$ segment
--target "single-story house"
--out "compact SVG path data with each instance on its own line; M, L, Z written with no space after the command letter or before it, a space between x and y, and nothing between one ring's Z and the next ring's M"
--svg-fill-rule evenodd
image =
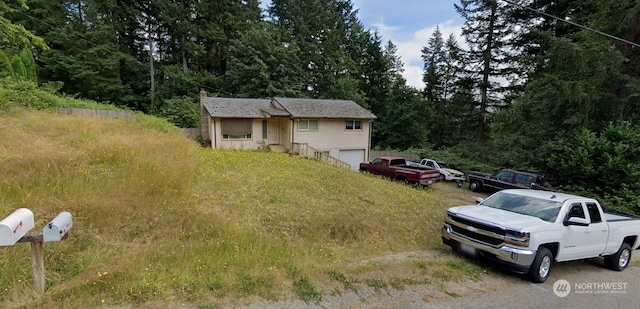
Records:
M332 157L350 164L353 169L357 169L360 163L366 161L369 155L371 136L371 126L376 116L353 101L349 100L334 100L289 98L255 99L208 97L206 91L202 90L200 96L202 138L211 141L211 148L260 149L270 149L296 153L303 147L309 146Z

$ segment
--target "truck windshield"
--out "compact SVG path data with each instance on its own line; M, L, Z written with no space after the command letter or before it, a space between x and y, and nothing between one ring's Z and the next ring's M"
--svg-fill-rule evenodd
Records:
M498 192L483 201L480 205L512 212L536 217L548 222L554 222L561 208L562 203L558 201L554 201L532 197L513 194L502 192Z

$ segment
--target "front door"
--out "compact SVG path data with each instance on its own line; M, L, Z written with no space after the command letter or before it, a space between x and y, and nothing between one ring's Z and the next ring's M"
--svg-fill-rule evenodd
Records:
M585 219L590 223L586 226L570 225L564 227L562 248L558 260L570 260L584 258L595 257L602 253L606 244L608 236L608 227L607 223L602 221L598 212L594 212L593 209L586 210L584 204L580 203L575 203L570 206L569 211L564 220L570 217L575 217Z
M581 257L585 248L588 244L588 238L589 230L588 226L570 225L563 227L563 241L561 244L560 252L558 260L572 260ZM568 213L565 216L563 220L566 220L571 217L587 219L586 211L584 210L584 206L580 203L575 203L570 206Z
M268 144L271 145L275 145L280 144L279 137L279 121L276 119L269 119L268 121L267 128L267 132Z

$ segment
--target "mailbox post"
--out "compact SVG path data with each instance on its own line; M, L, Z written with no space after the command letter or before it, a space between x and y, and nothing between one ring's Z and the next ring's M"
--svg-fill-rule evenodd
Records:
M31 246L32 260L32 265L34 280L34 289L39 293L44 293L45 287L44 264L43 254L44 250L43 246L43 242L58 241L67 237L69 231L72 226L72 215L68 212L62 212L48 224L44 228L42 233L33 233L27 234L28 231L34 227L33 213L28 209L24 208L20 208L0 222L0 246L12 246L18 242L30 242Z
M32 268L34 280L34 289L39 293L44 293L45 287L44 264L43 251L44 253L43 242L43 238L42 234L36 233L32 233L26 235L19 240L19 242L30 242L31 246L32 264Z

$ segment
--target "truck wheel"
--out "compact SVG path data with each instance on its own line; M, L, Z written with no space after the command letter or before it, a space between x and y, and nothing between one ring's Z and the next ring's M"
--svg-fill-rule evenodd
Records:
M474 192L478 192L481 191L482 187L482 184L476 181L471 181L469 185L469 189Z
M605 266L611 270L620 271L626 269L630 262L631 256L631 248L629 244L623 243L617 252L611 255L605 256L604 261Z
M440 181L443 182L445 181L445 175L444 174L440 174Z
M532 282L538 283L542 283L546 281L549 276L552 267L553 261L553 256L551 252L548 248L541 247L538 251L536 256L530 268L529 273L530 278Z

